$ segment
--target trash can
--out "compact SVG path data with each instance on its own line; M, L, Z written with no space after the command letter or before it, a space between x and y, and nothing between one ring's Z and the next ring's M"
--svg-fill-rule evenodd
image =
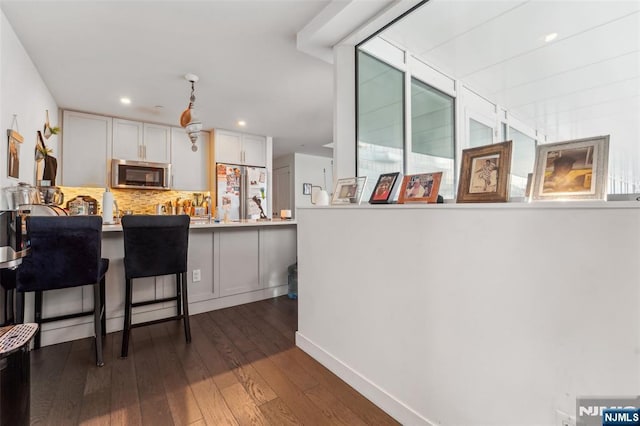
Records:
M37 324L29 323L9 326L0 328L0 426L29 425L30 421L30 358L29 345L38 328Z
M288 267L288 297L291 299L297 299L297 286L298 282L297 273L297 262Z

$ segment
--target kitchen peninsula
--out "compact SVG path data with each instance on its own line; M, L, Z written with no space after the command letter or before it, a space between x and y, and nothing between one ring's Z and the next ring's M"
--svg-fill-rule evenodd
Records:
M267 221L248 221L225 223L192 222L189 235L188 274L189 308L191 315L273 297L287 293L287 267L296 262L296 222L281 220ZM107 332L122 330L124 310L124 254L122 230L121 225L104 225L103 230L102 257L111 259L106 279L106 304ZM64 313L78 309L91 310L93 305L92 288L86 287L46 292L44 296L44 316ZM47 345L93 336L93 326L91 318L85 317L43 325L42 344ZM175 294L175 280L173 276L162 276L134 280L133 301L165 297ZM175 302L141 307L134 309L133 322L147 321L175 314ZM32 294L27 294L26 318L32 318Z

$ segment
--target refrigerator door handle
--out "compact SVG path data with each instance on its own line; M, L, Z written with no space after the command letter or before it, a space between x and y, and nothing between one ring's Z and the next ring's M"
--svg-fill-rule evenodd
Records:
M246 170L243 166L241 169L240 185L241 191L240 189L239 204L240 204L239 209L239 219L241 220L245 219L246 207L245 195L246 193L246 180L245 178L246 174Z

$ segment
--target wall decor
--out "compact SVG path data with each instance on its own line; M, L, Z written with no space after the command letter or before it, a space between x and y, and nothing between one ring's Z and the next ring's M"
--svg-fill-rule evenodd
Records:
M606 200L609 141L609 135L538 145L536 155L532 193L532 200L580 200L589 199Z
M8 138L8 152L7 159L8 157L7 173L8 177L18 179L19 177L19 168L20 146L24 139L18 132L10 129L7 130Z
M343 178L337 180L332 199L331 204L360 204L367 178L368 177L354 177L350 178Z
M312 189L312 184L310 183L303 183L303 195L311 195Z
M402 174L399 172L394 172L380 175L369 200L369 203L374 204L379 204L392 203L400 182L402 178Z
M508 198L508 193L511 161L512 141L505 142L467 149L463 150L461 169L457 197L457 202L461 203L468 202L506 202Z
M408 175L404 176L400 189L400 193L398 203L408 203L412 202L431 203L436 203L437 201L439 188L443 172L435 172L433 173L428 173Z

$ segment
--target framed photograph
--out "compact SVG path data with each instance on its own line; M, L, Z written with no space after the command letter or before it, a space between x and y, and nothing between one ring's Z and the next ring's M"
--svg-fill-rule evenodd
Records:
M337 180L332 199L331 204L360 204L367 178L365 177L355 177L351 178L345 178Z
M468 202L506 202L508 198L512 144L512 140L500 143L463 150L457 198L457 202L461 203Z
M303 195L311 195L312 191L312 184L310 183L303 183Z
M398 203L420 202L423 203L436 203L440 184L442 176L442 172L436 172L430 173L408 175L404 176L401 187Z
M606 200L609 140L609 135L540 145L537 147L532 192L532 200L580 200L589 199Z
M19 173L20 145L23 141L23 137L17 132L12 130L7 130L8 138L8 156L7 173L8 177L18 179L19 177Z
M384 204L393 202L395 193L397 191L402 175L399 171L392 173L388 173L380 175L369 200L369 203L374 204Z

